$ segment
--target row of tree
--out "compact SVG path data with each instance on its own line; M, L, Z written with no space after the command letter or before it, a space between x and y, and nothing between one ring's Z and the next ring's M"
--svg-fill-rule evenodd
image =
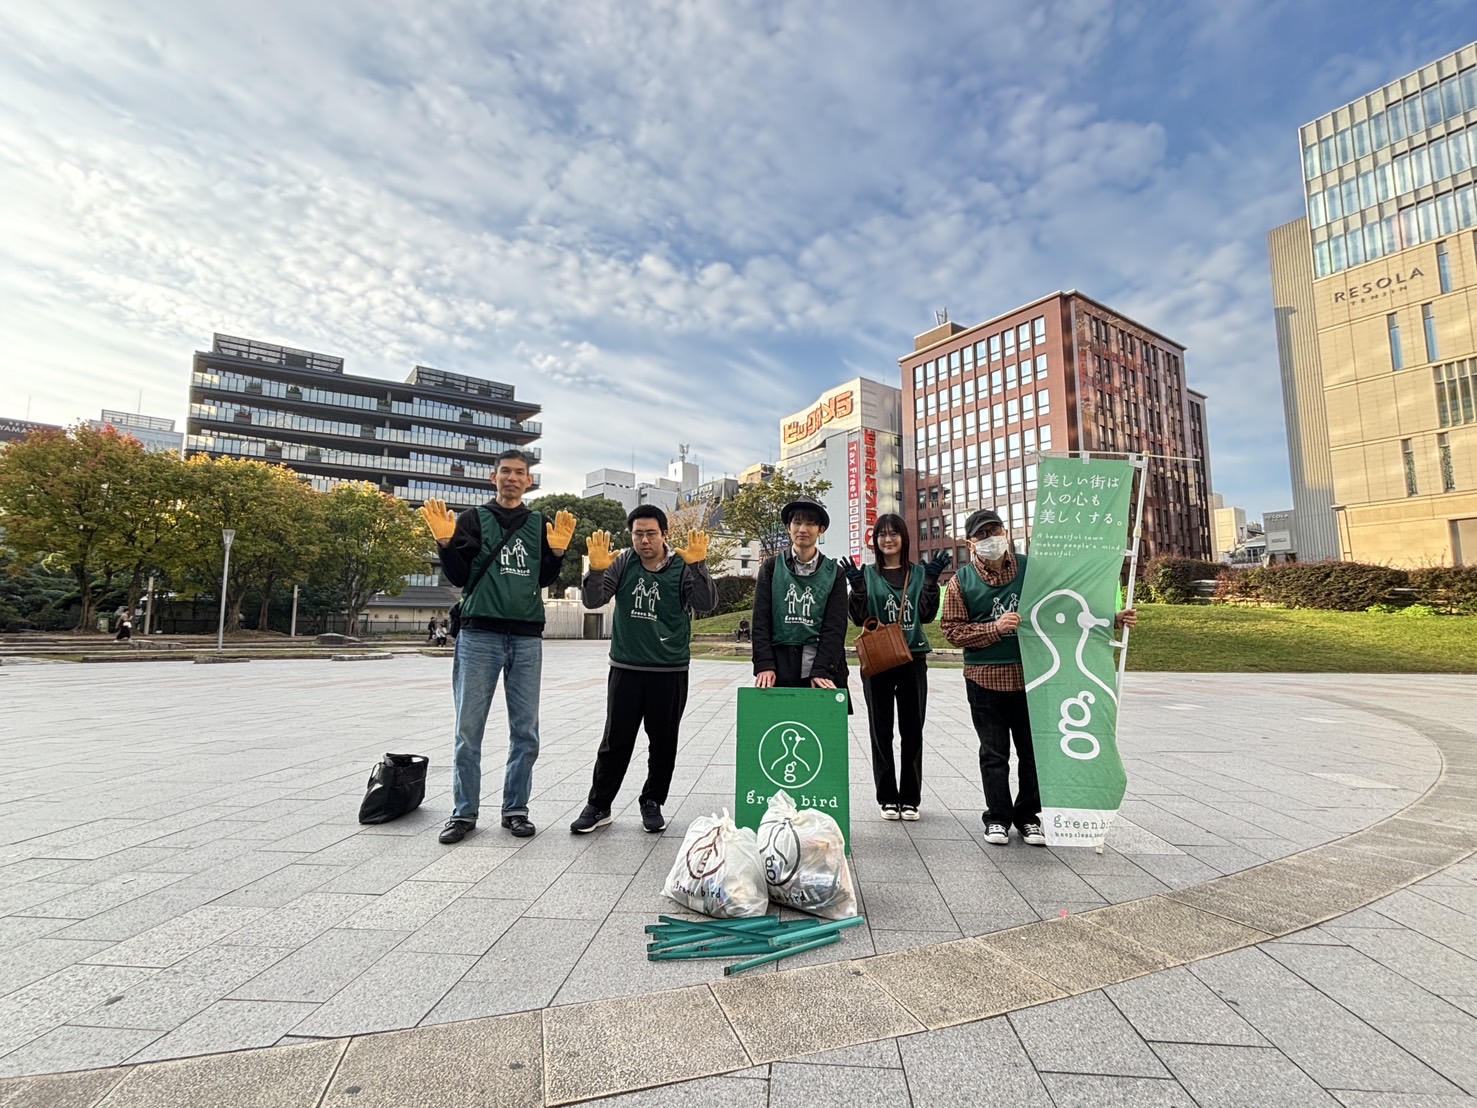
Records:
M38 431L0 453L0 568L10 583L0 590L0 608L22 592L49 605L77 604L77 628L92 627L104 598L122 600L132 612L152 575L161 591L182 600L219 598L224 558L223 529L235 531L226 586L227 628L238 627L247 597L256 605L255 625L265 630L275 599L294 584L303 585L312 610L341 612L351 629L375 594L398 595L407 575L426 571L435 547L428 531L405 503L358 482L318 492L287 467L264 462L147 452L137 440L111 429L80 426L67 431ZM726 504L686 503L669 514L671 544L683 547L691 530L713 531L708 560L717 569L727 562L740 541L760 541L762 557L771 555L787 542L780 516L782 506L799 495L821 496L831 486L824 479L798 483L781 474L766 483L746 486ZM624 508L615 501L556 493L529 502L547 516L566 509L579 519L574 541L555 593L578 586L588 537L595 530L610 531L618 545L629 544ZM71 596L58 596L62 575L72 583Z
M0 454L0 527L14 558L10 573L22 573L39 562L42 569L67 572L76 588L79 629L92 626L101 597L121 594L132 611L152 575L164 591L183 599L220 595L224 556L223 529L235 530L226 589L227 628L239 626L244 597L258 597L257 625L265 628L272 597L285 585L304 582L348 616L351 627L375 593L402 591L405 576L425 569L435 546L427 530L406 505L366 484L347 484L319 493L286 467L253 461L146 452L138 441L113 430L81 426L69 431L35 432Z

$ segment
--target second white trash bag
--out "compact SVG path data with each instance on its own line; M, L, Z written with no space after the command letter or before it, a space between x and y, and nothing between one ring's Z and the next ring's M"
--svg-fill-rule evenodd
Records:
M768 809L760 824L758 835L769 898L779 904L833 920L857 916L857 906L845 851L845 841L836 820L821 811L797 808L791 796L780 790L768 801Z
M693 910L718 918L759 916L767 912L769 899L755 831L738 828L725 808L721 816L699 816L689 826L663 890L664 895Z

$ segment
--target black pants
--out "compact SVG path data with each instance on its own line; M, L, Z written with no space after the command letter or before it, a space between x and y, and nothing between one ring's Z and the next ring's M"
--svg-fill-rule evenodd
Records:
M596 760L588 802L603 812L610 809L625 776L643 721L649 741L648 772L639 800L665 804L675 764L679 728L688 695L688 671L642 671L612 667L609 672L606 726Z
M999 692L985 689L971 681L966 681L971 717L980 742L979 761L986 806L986 821L1019 827L1026 822L1040 822L1040 795L1025 691ZM1019 792L1013 804L1010 797L1009 756L1013 739L1017 757Z
M911 663L862 679L863 692L869 715L872 745L872 763L878 805L919 807L921 797L921 769L927 694L927 654L915 654ZM900 764L895 764L893 753L894 705L901 748Z

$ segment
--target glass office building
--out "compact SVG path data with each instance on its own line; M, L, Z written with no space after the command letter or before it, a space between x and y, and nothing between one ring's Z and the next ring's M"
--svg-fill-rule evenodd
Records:
M252 459L285 464L322 490L344 481L366 481L414 506L434 497L459 510L490 500L495 456L505 449L519 448L538 459L539 406L517 399L513 385L417 366L404 383L346 374L342 358L235 337L216 334L210 351L194 354L185 453Z
M1302 127L1300 170L1306 184L1307 216L1270 232L1269 246L1300 557L1336 557L1392 565L1477 564L1477 43L1463 47Z

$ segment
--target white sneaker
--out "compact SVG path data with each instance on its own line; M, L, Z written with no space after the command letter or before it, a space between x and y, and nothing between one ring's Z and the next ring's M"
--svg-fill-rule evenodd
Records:
M996 822L986 823L985 842L994 845L1007 845L1009 840L1008 829L1004 824Z
M898 806L888 804L880 805L880 812L882 820L891 821L896 821L900 819L900 814Z
M903 805L901 811L901 819L905 821L918 821L921 817L917 807L909 805Z

